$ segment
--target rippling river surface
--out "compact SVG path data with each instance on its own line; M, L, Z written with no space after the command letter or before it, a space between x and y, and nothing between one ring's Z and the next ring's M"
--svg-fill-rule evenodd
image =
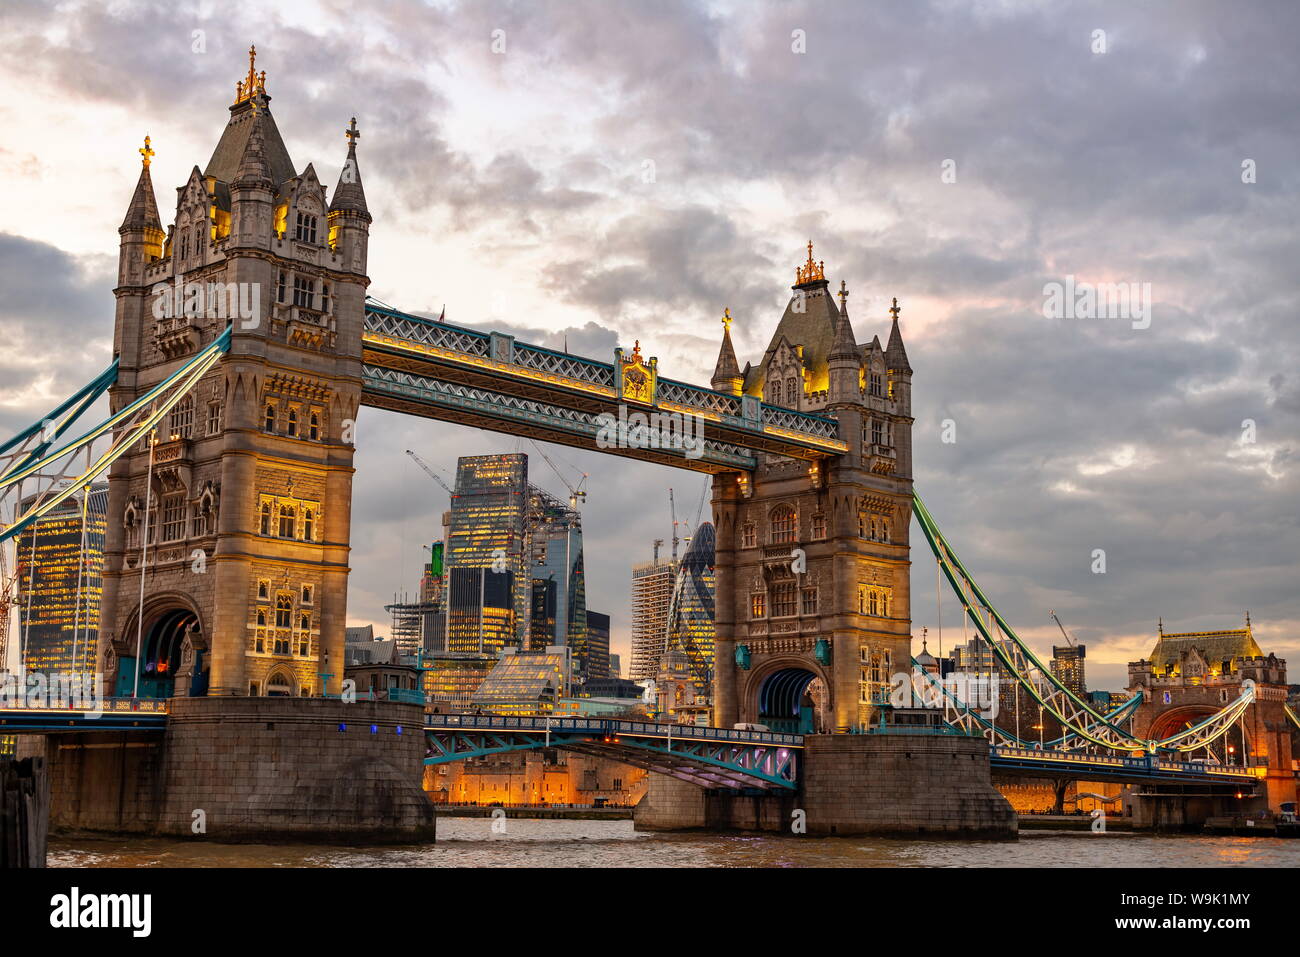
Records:
M635 832L631 821L507 820L505 833L493 833L490 818L439 818L436 844L367 848L315 845L232 845L164 839L52 840L48 862L51 867L594 867L1112 867L1300 866L1300 841L1269 838L1174 836L1079 832L1024 831L1017 842L912 841L871 838L815 838L790 835L667 834Z

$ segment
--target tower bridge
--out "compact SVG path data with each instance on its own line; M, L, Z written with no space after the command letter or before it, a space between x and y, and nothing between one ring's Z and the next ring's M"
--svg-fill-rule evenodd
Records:
M318 780L322 755L384 767L550 745L605 755L657 770L641 823L648 827L784 825L769 811L732 798L746 788L799 798L822 833L929 830L1007 836L1015 818L990 783L990 767L1017 772L1053 764L1056 773L1243 782L1238 770L1190 768L1174 754L1219 739L1255 698L1222 702L1208 718L1148 740L1060 686L984 595L912 488L912 375L895 298L885 341L858 342L844 280L834 292L811 243L762 358L739 365L725 310L717 362L708 388L667 378L638 342L602 360L548 350L505 334L407 314L368 296L368 243L372 221L362 180L355 118L332 194L311 163L296 172L250 50L250 65L207 166L191 169L166 229L155 201L149 140L120 234L112 365L52 415L0 447L0 495L53 470L69 480L59 492L48 486L0 536L11 539L53 504L108 472L109 494L97 663L114 724L146 752L163 735L169 776L202 766L197 752L238 748L245 767L261 767L290 740L303 744L280 773L231 785L274 790L282 779ZM362 407L383 409L710 473L716 545L714 728L689 730L613 723L506 725L502 719L420 715L414 706L369 704L360 723L340 700L350 545L354 431ZM1039 752L973 724L962 702L944 709L945 725L932 731L885 726L891 676L911 660L910 532L914 519L977 630L1004 666L1070 732L1053 753ZM0 716L0 729L48 736L60 756L94 719L10 709ZM251 316L185 309L157 291L192 283L233 290L233 302L257 304ZM407 835L429 824L415 802L404 797L386 802L382 826ZM106 391L111 417L75 441L57 445L76 417ZM230 793L199 795L185 776L167 779L190 804L243 813ZM359 814L373 796L364 782L323 797L338 815ZM1295 799L1276 748L1270 800ZM743 724L768 724L771 734L737 732ZM112 442L98 459L88 453L99 437ZM141 701L166 702L138 714Z

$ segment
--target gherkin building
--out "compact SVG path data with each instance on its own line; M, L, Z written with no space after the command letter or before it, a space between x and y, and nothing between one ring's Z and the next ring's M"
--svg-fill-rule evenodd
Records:
M690 661L692 679L697 695L712 695L715 634L715 529L711 523L705 522L698 527L678 570L668 618L667 650L680 649Z

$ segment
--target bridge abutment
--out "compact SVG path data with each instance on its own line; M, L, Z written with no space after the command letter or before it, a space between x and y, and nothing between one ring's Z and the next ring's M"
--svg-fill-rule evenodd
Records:
M634 820L637 830L658 831L702 829L754 830L828 836L861 835L1014 839L1018 826L1013 808L991 784L988 745L982 738L920 734L806 735L799 791L755 796L720 790L708 790L662 775L653 775L646 796L636 808ZM797 822L807 831L795 830Z

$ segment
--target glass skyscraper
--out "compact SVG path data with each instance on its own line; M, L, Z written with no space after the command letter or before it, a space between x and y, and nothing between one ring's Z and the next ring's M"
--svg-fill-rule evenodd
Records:
M698 526L677 571L668 618L667 643L669 653L679 649L689 661L692 682L698 695L707 696L712 694L715 635L715 580L714 569L716 533L713 524L706 522Z
M28 671L49 674L93 673L96 667L108 490L106 484L92 485L88 495L75 494L17 536L16 551L18 581L16 630L7 639L16 645Z
M535 650L563 644L569 648L578 674L585 677L587 653L587 627L581 519L577 511L539 488L529 487L528 532L531 544L532 565L530 570L532 595L529 647Z

